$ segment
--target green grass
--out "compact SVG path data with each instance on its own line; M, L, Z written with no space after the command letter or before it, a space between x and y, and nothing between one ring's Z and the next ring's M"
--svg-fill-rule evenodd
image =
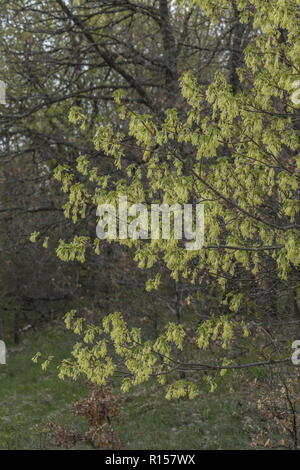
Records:
M58 359L68 356L74 337L63 329L51 327L36 333L28 333L19 346L10 348L6 366L0 366L0 402L1 406L0 427L0 449L41 449L52 448L47 426L48 421L72 424L82 427L83 423L79 418L75 418L71 411L73 403L88 392L83 383L74 383L67 381L62 381L57 378L55 367L50 368L47 372L43 372L39 366L30 360L37 351L41 351L43 355L52 354ZM239 401L235 395L230 395L224 387L213 395L204 389L196 400L167 401L164 397L163 392L153 385L148 385L140 388L125 396L124 408L125 412L124 421L118 428L125 448L132 449L244 449L249 447L250 441L246 425L248 413L246 404L241 404L242 397Z
M241 410L240 402L228 396L220 396L220 392L213 394L203 391L197 399L193 400L166 401L162 393L157 393L157 389L154 387L129 397L126 406L129 420L124 423L121 429L124 437L125 435L128 448L181 450L212 449L243 449L249 447L250 440L245 427L247 410Z
M53 354L58 358L62 358L67 355L72 341L72 337L60 329L47 328L37 333L27 334L19 347L8 348L7 365L0 366L0 401L1 405L0 428L0 448L42 448L49 445L46 424L51 420L62 419L72 403L86 392L82 384L60 381L57 377L55 367L44 373L39 366L30 360L37 351L42 351L44 355Z

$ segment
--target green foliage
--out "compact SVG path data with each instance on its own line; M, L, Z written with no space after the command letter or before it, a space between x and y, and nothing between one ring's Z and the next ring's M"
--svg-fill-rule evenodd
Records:
M203 323L199 328L197 341L199 348L207 348L220 334L223 348L227 350L234 335L234 324L230 317L241 310L248 311L246 292L241 291L238 281L232 291L229 281L238 278L241 268L254 279L263 279L267 265L275 264L278 278L287 281L300 263L300 244L299 227L296 222L299 215L299 130L295 124L298 109L290 100L294 81L300 73L298 2L291 0L275 0L271 5L263 0L243 0L234 2L242 22L253 21L255 34L244 52L245 65L239 69L241 88L237 91L233 90L225 74L218 72L209 87L199 86L192 71L184 73L181 79L181 90L188 107L185 114L174 108L166 111L163 118L131 110L126 104L123 92L116 95L116 105L119 109L122 128L128 128L128 132L119 132L120 123L99 126L95 129L93 142L97 151L101 151L113 161L116 177L112 172L97 174L86 157L79 156L76 170L62 165L56 169L55 174L68 198L64 207L65 215L75 223L85 217L87 204L113 203L122 194L126 194L129 201L145 203L159 201L166 204L205 202L205 246L202 250L186 251L177 240L153 240L143 243L139 240L119 240L130 247L140 268L153 268L162 260L174 279L185 278L192 283L198 283L204 270L218 279L221 303L232 313ZM155 376L163 384L176 363L174 348L182 349L185 335L183 326L173 323L166 325L165 332L156 339L143 341L140 329L128 327L120 313L113 313L104 318L100 338L89 348L81 343L76 344L72 353L74 360L62 362L59 377L69 376L75 379L82 373L95 383L102 384L117 371L115 356L110 355L108 344L112 345L128 376L123 380L122 389L127 390ZM60 241L57 253L61 260L85 260L85 253L89 246L99 249L89 237L77 236L70 242ZM215 21L232 8L232 1L207 0L199 3ZM167 387L167 398L195 395L194 384L184 381L177 381ZM69 328L95 341L94 335L82 330L82 324L68 316L66 320ZM72 108L69 121L80 125L83 131L86 118L79 108ZM158 287L159 279L147 283L147 290ZM282 36L282 28L286 29L286 40ZM132 150L135 155L135 162L130 158ZM245 338L249 332L244 324ZM83 176L84 182L77 181Z
M112 352L107 345L112 344L115 354L122 359L124 379L120 388L124 391L129 391L132 386L140 384L155 376L160 384L166 384L165 376L174 366L174 352L176 348L182 350L185 337L185 333L182 325L170 322L166 325L164 333L154 340L143 340L141 336L141 330L137 328L129 328L120 313L110 314L103 319L102 328L92 325L85 326L82 318L76 317L76 311L72 310L66 314L65 319L66 328L83 337L83 342L76 343L72 351L73 358L64 360L59 367L59 376L62 380L66 377L76 380L81 375L85 376L93 383L100 385L105 384L108 378L114 375L116 366ZM168 385L166 394L167 398L178 396L187 396L191 398L195 396L195 385L187 381L179 381L174 389ZM47 368L52 358L48 358L43 364L43 368ZM40 356L38 353L33 359L36 363Z

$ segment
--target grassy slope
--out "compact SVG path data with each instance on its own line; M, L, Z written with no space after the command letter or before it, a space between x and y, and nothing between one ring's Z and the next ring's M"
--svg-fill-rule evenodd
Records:
M70 412L71 404L86 393L86 388L81 384L60 381L56 376L55 368L45 373L30 359L38 351L61 358L66 357L74 340L69 334L60 329L47 328L37 333L28 333L19 347L11 348L6 367L0 364L0 402L1 406L0 423L0 449L37 449L50 447L46 423L52 420L57 422L74 423L74 417ZM250 439L246 431L247 412L246 405L241 406L240 401L223 390L213 394L203 391L198 399L191 401L168 402L163 398L163 394L155 386L140 387L125 398L125 418L120 430L123 441L128 449L243 449L248 448ZM75 425L83 426L79 419Z

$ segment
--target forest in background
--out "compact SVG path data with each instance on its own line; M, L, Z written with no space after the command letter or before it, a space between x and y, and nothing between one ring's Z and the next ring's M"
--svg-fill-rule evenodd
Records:
M7 366L1 365L0 376L3 386L0 398L9 410L4 412L0 447L40 447L34 438L29 444L14 437L32 425L45 427L59 447L83 445L99 448L151 448L151 438L161 425L163 435L180 435L173 441L161 438L171 448L196 448L299 448L299 370L291 364L292 344L299 336L300 307L299 192L300 156L299 147L300 109L296 82L300 79L300 0L1 0L1 79L6 85L6 105L1 105L0 122L0 214L1 302L0 337L8 346ZM116 202L119 195L125 195L133 203L205 204L205 244L200 250L185 251L182 240L99 240L96 235L97 205ZM133 432L138 408L152 415L141 433L145 442ZM11 427L9 399L16 388L21 415ZM66 423L63 410L76 401L75 412L85 420L84 426L76 415ZM152 414L152 402L167 420L163 424ZM118 425L119 400L121 396L126 415ZM24 393L28 393L30 405L22 403ZM50 395L44 411L41 402ZM219 418L229 425L223 429ZM104 414L105 401L111 403Z

